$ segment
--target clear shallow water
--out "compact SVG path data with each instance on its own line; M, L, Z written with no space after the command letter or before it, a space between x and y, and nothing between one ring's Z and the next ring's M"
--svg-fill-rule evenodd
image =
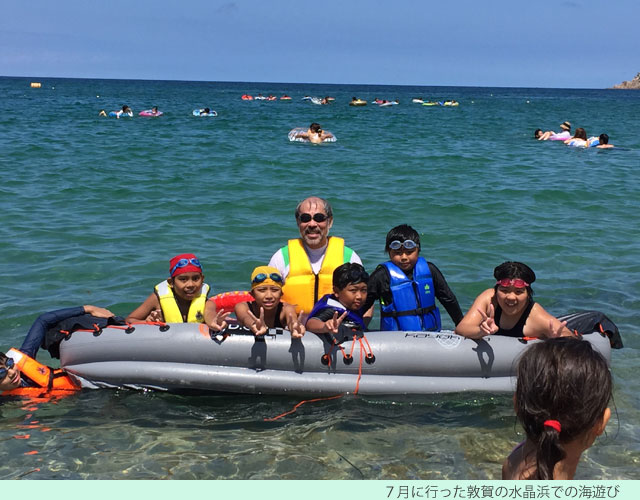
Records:
M640 313L639 190L640 142L635 127L640 105L640 93L598 90L346 86L42 79L43 89L29 89L29 79L0 79L0 348L18 345L35 316L44 310L85 303L107 306L120 315L130 312L167 273L168 258L182 251L197 253L214 292L246 288L249 273L296 233L292 212L297 201L313 193L331 200L336 216L332 234L344 236L371 271L383 258L384 237L389 228L405 221L420 230L424 255L440 267L466 311L476 294L491 284L492 268L507 258L524 261L537 272L536 299L556 315L578 309L601 309L619 325L626 347L613 353L617 413L609 427L609 434L588 451L578 471L578 478L638 478L640 452L638 361ZM508 396L454 395L392 401L354 397L304 406L295 414L272 424L262 420L290 409L298 401L285 398L208 396L203 397L94 390L53 404L2 403L0 439L14 460L0 467L0 478L180 478L395 479L498 478L503 458L521 437ZM567 119L593 136L605 131L620 148L610 151L581 150L531 140L534 128L551 129ZM288 142L287 131L317 121L337 136L339 142L317 146ZM159 119L98 119L99 109L114 110L126 103L137 112L157 104L166 114ZM346 104L352 97L400 99L400 106L352 108ZM244 93L291 94L293 102L242 102ZM425 107L409 102L414 97L460 100L459 108ZM334 104L319 107L300 99L305 95L335 95ZM219 111L216 118L194 118L190 110L207 106ZM30 439L13 438L28 432Z

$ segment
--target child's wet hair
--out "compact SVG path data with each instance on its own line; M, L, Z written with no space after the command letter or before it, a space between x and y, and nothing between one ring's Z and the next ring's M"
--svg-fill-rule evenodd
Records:
M346 263L334 269L333 276L333 286L340 290L346 288L349 284L368 283L369 276L362 265L357 263Z
M8 358L4 352L0 352L0 364L5 365Z
M535 470L533 479L553 479L553 471L556 464L566 456L562 444L570 442L588 432L600 422L612 396L612 380L610 371L604 358L589 342L569 337L559 337L536 343L527 349L518 362L516 391L514 400L517 417L522 424L528 439L536 445ZM559 422L560 432L547 421Z
M419 251L421 249L420 242L420 237L418 232L410 226L406 224L403 224L396 226L389 231L386 237L385 252L389 252L390 248L389 247L390 243L397 240L398 241L403 242L408 240L412 240L417 246Z
M512 261L507 261L494 268L494 278L498 281L505 279L521 279L530 284L526 287L530 300L533 295L533 291L530 285L536 281L536 276L533 270L528 266L520 262ZM498 286L497 283L493 289L497 291Z
M574 134L574 138L586 140L587 139L587 135L585 129L580 127L576 129Z

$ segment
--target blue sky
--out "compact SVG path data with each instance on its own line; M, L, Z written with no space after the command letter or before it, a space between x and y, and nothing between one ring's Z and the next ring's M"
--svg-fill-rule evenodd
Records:
M229 81L336 83L593 88L602 88L633 78L640 70L640 53L637 35L640 7L638 0L561 0L429 1L399 0L392 2L353 0L288 1L222 0L171 2L163 0L108 0L99 4L90 0L1 0L0 5L0 75Z

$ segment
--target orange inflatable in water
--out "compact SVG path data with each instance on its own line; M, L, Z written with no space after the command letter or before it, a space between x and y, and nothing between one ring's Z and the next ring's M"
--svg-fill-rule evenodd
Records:
M7 353L8 357L12 358L19 369L22 377L30 380L34 384L30 387L20 387L7 391L2 392L1 396L23 396L33 398L40 398L49 399L71 395L80 389L68 375L63 370L51 368L43 365L34 359L16 349L12 348Z
M223 312L233 312L236 304L243 302L251 302L255 300L248 291L234 291L232 292L227 292L221 293L210 298L216 305L216 310Z

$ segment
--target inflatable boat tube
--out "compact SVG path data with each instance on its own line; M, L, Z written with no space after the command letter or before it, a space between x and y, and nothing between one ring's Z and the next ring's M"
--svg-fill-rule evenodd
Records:
M234 324L222 333L213 332L204 324L181 323L162 325L132 325L127 329L107 327L97 332L76 331L60 344L61 366L83 388L116 388L153 389L171 391L207 391L227 393L272 394L303 396L326 396L357 392L364 395L413 395L473 391L496 393L512 392L515 384L516 359L533 343L538 341L491 335L479 340L466 339L451 332L367 332L363 338L356 338L350 333L341 338L308 333L301 339L292 339L288 330L272 329L265 336L255 337L247 330ZM582 341L588 341L611 363L611 345L606 333L595 332L583 335Z
M367 103L367 101L360 99L358 99L354 101L350 101L349 105L352 106L365 106Z
M306 133L308 129L304 127L298 127L289 131L288 135L289 141L294 142L300 142L309 143L310 141L304 137L300 137L300 134ZM333 136L324 139L323 142L329 143L330 142L336 142L337 138L332 134ZM329 132L331 131L326 131Z
M158 117L163 115L163 112L160 111L154 112L150 109L148 110L140 111L139 116L146 117Z
M243 100L249 101L254 99L253 96L246 94L244 95L242 95L241 98Z
M210 112L205 114L204 109L198 109L192 111L193 116L204 117L213 117L217 116L217 112L214 110L210 110Z

